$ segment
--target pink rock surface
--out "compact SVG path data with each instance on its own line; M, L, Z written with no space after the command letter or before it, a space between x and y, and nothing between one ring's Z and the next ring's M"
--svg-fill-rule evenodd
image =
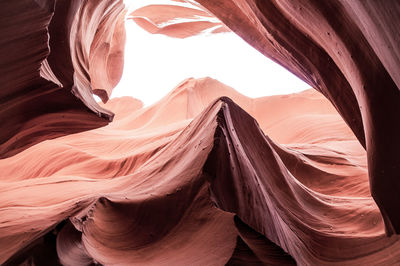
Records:
M185 80L157 104L143 109L141 102L128 97L107 101L122 72L125 35L123 26L126 11L122 2L113 0L33 1L0 1L0 82L3 86L0 95L2 127L0 133L0 262L6 265L30 264L41 265L86 265L92 263L119 265L234 265L265 264L336 265L397 264L400 259L399 248L400 216L399 211L400 128L399 51L398 30L400 7L396 1L318 1L314 0L222 1L198 0L203 9L151 5L135 11L137 22L150 32L183 38L197 34L215 23L211 14L265 55L284 66L324 95L310 90L298 94L251 99L210 78ZM201 13L209 22L194 21L187 24L174 18L197 18ZM95 103L92 93L99 95L105 104Z
M96 93L105 101L122 74L123 60L123 51L125 42L124 31L124 6L122 1L86 1L4 1L0 3L1 20L0 73L0 82L3 87L1 91L1 106L0 117L3 123L0 135L0 158L11 156L43 140L100 127L105 125L113 119L113 113L99 106L93 98L92 93Z
M163 34L171 37L182 38L190 37L199 34L208 29L212 29L211 32L216 33L226 32L230 30L213 16L203 10L175 5L148 5L131 12L128 17L148 32L154 34Z
M198 2L219 18L222 22L265 55L276 61L325 95L333 104L367 151L369 175L372 195L379 206L385 222L388 235L400 232L400 214L396 209L400 202L400 181L399 177L400 157L396 155L400 149L400 90L398 84L400 65L399 60L400 42L398 42L398 31L400 4L396 1L387 1L383 4L379 1L332 1L324 2L311 0L253 1L219 1L199 0Z
M39 261L37 252L22 248L67 218L66 224L57 236L57 255L63 265L80 265L94 261L102 264L193 265L221 265L228 263L249 262L315 264L364 264L372 261L390 264L399 260L399 237L386 237L380 212L370 195L365 151L330 103L315 91L309 90L298 94L251 99L238 93L231 88L210 78L184 80L169 95L150 107L142 108L140 102L128 97L113 99L104 106L116 114L113 123L103 128L42 142L0 163L3 173L0 198L2 214L0 218L0 234L3 248L0 256L10 263L32 257Z

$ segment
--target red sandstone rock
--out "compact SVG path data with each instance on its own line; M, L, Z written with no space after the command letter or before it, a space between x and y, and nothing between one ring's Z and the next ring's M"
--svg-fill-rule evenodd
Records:
M212 33L217 33L229 31L224 25L213 16L203 10L197 9L174 5L149 5L138 9L131 13L128 17L135 21L137 24L150 33L155 34L163 34L171 37L180 38L184 38L196 35L208 29L212 29Z
M69 1L1 1L0 6L1 20L0 27L1 35L0 58L1 108L0 117L3 122L0 137L0 158L8 157L44 140L103 126L113 119L113 113L97 105L91 93L96 93L105 101L122 74L124 39L124 14L122 1L89 1Z
M31 250L22 248L62 220L69 219L57 237L57 254L64 265L76 265L88 261L96 261L103 264L221 265L246 261L281 264L295 261L300 264L329 264L335 261L339 264L355 265L376 261L388 264L394 263L400 257L398 236L387 239L379 210L370 195L365 151L332 106L322 95L310 90L298 94L250 99L211 78L197 80L189 79L183 82L157 104L143 109L136 100L128 97L113 99L104 106L116 114L114 121L106 127L40 143L10 158L0 161L0 168L4 170L0 199L2 211L0 233L8 248L1 251L1 258L8 259L9 264L37 256L33 249L47 250L34 242ZM250 113L258 122L228 98L217 98L222 95L228 96ZM251 228L257 228L265 239ZM238 216L234 222L232 212ZM21 206L10 209L5 206Z
M394 191L400 191L399 171L400 167L400 157L396 155L400 147L400 74L400 43L398 26L399 22L400 4L395 1L386 1L382 4L376 1L346 1L324 2L311 0L253 1L221 1L199 0L198 2L220 19L227 26L261 52L289 70L325 95L333 104L368 152L369 168L372 193L380 208L385 221L387 234L400 233L400 214L395 209L400 203L400 194Z
M396 155L400 149L400 95L398 80L400 67L399 60L400 43L398 41L400 5L397 1L386 1L384 5L376 1L333 1L323 2L315 0L249 1L219 1L199 0L198 2L214 14L233 31L242 37L261 52L282 65L325 95L333 104L368 152L368 163L371 191L382 212L388 234L400 233L400 213L396 210L400 202L400 181L399 177L400 157Z
M339 265L392 264L399 262L399 236L386 236L400 231L399 196L400 140L399 37L398 30L400 7L396 1L335 1L323 2L314 0L222 1L198 0L200 4L253 46L303 79L328 98L341 116L317 93L309 91L293 95L250 99L211 79L187 80L156 105L142 109L140 102L128 98L116 99L105 105L98 105L91 95L96 92L105 103L122 73L124 37L123 21L125 12L121 1L43 1L5 1L0 3L0 82L2 86L0 116L3 122L0 137L0 224L0 263L13 265L21 263L78 265L93 262L108 264L147 264L216 265L242 263L298 264ZM164 9L151 6L137 11L142 20L148 18L154 22L155 28L142 24L148 31L186 38L212 25L179 23L164 30L161 23L203 12L171 7L163 18L152 12ZM106 127L90 130L106 125L114 116L116 120Z

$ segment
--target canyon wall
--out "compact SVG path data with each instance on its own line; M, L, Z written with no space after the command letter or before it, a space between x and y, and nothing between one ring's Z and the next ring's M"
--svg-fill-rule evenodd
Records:
M400 157L396 155L400 149L400 69L400 38L398 26L400 22L400 3L396 1L363 1L271 0L264 1L252 0L214 1L200 0L198 2L220 19L232 30L265 55L283 66L326 96L330 100L367 151L371 192L381 211L384 218L388 235L400 232L400 213L395 210L400 203Z
M123 52L125 43L124 14L124 4L120 1L85 1L81 0L67 1L41 1L20 0L16 1L1 1L0 6L1 19L0 28L1 33L0 60L1 106L0 117L3 122L0 137L0 158L7 158L39 142L64 135L84 131L103 126L112 121L113 113L99 106L93 98L93 92L106 101L112 89L121 78L123 66Z
M162 25L163 20L173 20L174 9L167 9L169 16L160 16L166 10L154 5L132 13L131 18L150 32L183 38L216 27L216 32L231 30L265 55L283 66L323 94L336 110L313 93L294 96L298 100L291 103L284 97L275 102L273 98L250 100L211 80L185 81L166 98L153 107L142 108L140 102L127 99L113 100L107 105L97 103L92 96L96 93L105 104L122 74L125 39L124 21L126 12L122 1L68 0L0 1L0 85L0 117L3 123L0 133L1 181L0 236L1 262L10 265L43 259L67 265L129 263L176 263L180 264L269 263L330 264L397 263L399 258L400 213L396 210L400 203L400 44L399 35L400 5L398 1L238 0L222 1L198 0L193 9L176 8L176 17L204 15L211 21ZM313 111L303 106L304 101L317 108ZM156 22L154 28L142 20ZM212 13L224 24L212 20ZM163 227L157 222L164 218Z

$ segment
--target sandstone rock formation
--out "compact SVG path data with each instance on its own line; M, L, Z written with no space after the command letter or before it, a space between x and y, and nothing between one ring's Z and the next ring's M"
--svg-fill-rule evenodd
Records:
M107 0L100 3L94 0L90 1L41 1L20 0L16 1L1 1L0 6L1 18L0 29L1 33L0 62L1 106L0 117L3 122L0 138L0 157L4 158L15 154L41 141L72 133L79 132L103 126L112 120L113 114L96 103L92 96L93 92L106 101L111 90L117 83L122 73L123 61L123 50L125 42L124 29L124 6L122 1Z
M212 13L232 30L264 54L282 65L322 93L330 102L313 90L293 95L250 99L211 79L187 79L156 105L144 109L139 101L128 98L113 99L105 105L96 103L91 94L96 94L106 103L122 72L123 62L125 9L122 1L68 0L0 1L0 51L1 117L3 122L0 135L0 263L7 265L29 264L42 265L133 264L230 265L251 264L297 264L339 265L394 264L399 262L400 202L400 138L400 49L399 32L400 4L396 1L239 0L225 1L197 0L205 10L169 8L166 16L158 16L156 10L166 10L161 6L145 7L133 13L132 18L150 31L176 37L186 37L221 24L212 20ZM211 23L182 24L182 20L173 22L174 11L178 19L203 14Z
M203 10L177 5L148 5L140 8L129 14L128 18L132 20L148 32L154 34L163 34L171 37L180 38L184 38L199 34L207 29L211 29L211 33L217 33L229 31L224 25L213 16Z
M40 143L12 157L1 161L0 168L4 169L2 181L0 234L7 245L0 257L8 259L8 265L29 259L39 261L41 254L37 250L51 250L38 245L57 232L48 232L40 242L31 242L57 224L64 221L55 241L56 253L63 265L83 265L94 261L102 264L191 265L222 265L226 263L294 263L293 258L299 264L363 264L374 261L390 264L399 260L399 237L386 238L380 212L370 196L365 151L329 102L312 89L298 94L250 99L211 78L189 79L183 82L157 104L143 109L140 102L128 97L113 99L104 106L116 114L114 122L105 127ZM34 243L23 250L25 243ZM234 103L239 103L245 110Z
M198 0L200 4L220 19L233 31L265 55L283 66L326 96L333 104L368 152L370 182L373 196L380 207L385 222L388 235L400 232L400 213L395 210L400 203L400 194L394 191L400 191L400 157L395 155L400 148L400 71L400 34L397 26L400 22L400 3L396 1L334 1L324 2L312 0L224 1Z
M325 1L311 0L223 1L200 0L197 1L219 18L231 29L264 54L282 65L326 96L337 109L367 151L369 175L372 193L384 218L388 235L400 232L400 214L395 208L400 205L400 181L399 177L400 158L397 154L400 148L400 82L400 47L399 30L397 26L400 22L400 3L396 1Z

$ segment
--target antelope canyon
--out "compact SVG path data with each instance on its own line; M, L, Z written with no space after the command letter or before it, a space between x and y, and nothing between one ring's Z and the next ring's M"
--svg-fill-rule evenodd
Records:
M400 2L395 0L196 0L145 1L140 7L130 10L122 0L0 0L0 115L2 123L0 134L0 265L373 265L399 265L400 261L400 29ZM125 23L129 19L149 33L184 39L206 32L210 34L236 34L264 55L279 64L310 85L310 89L298 93L251 98L212 77L197 78L187 77L159 101L149 106L130 96L110 98L123 73L126 38Z

